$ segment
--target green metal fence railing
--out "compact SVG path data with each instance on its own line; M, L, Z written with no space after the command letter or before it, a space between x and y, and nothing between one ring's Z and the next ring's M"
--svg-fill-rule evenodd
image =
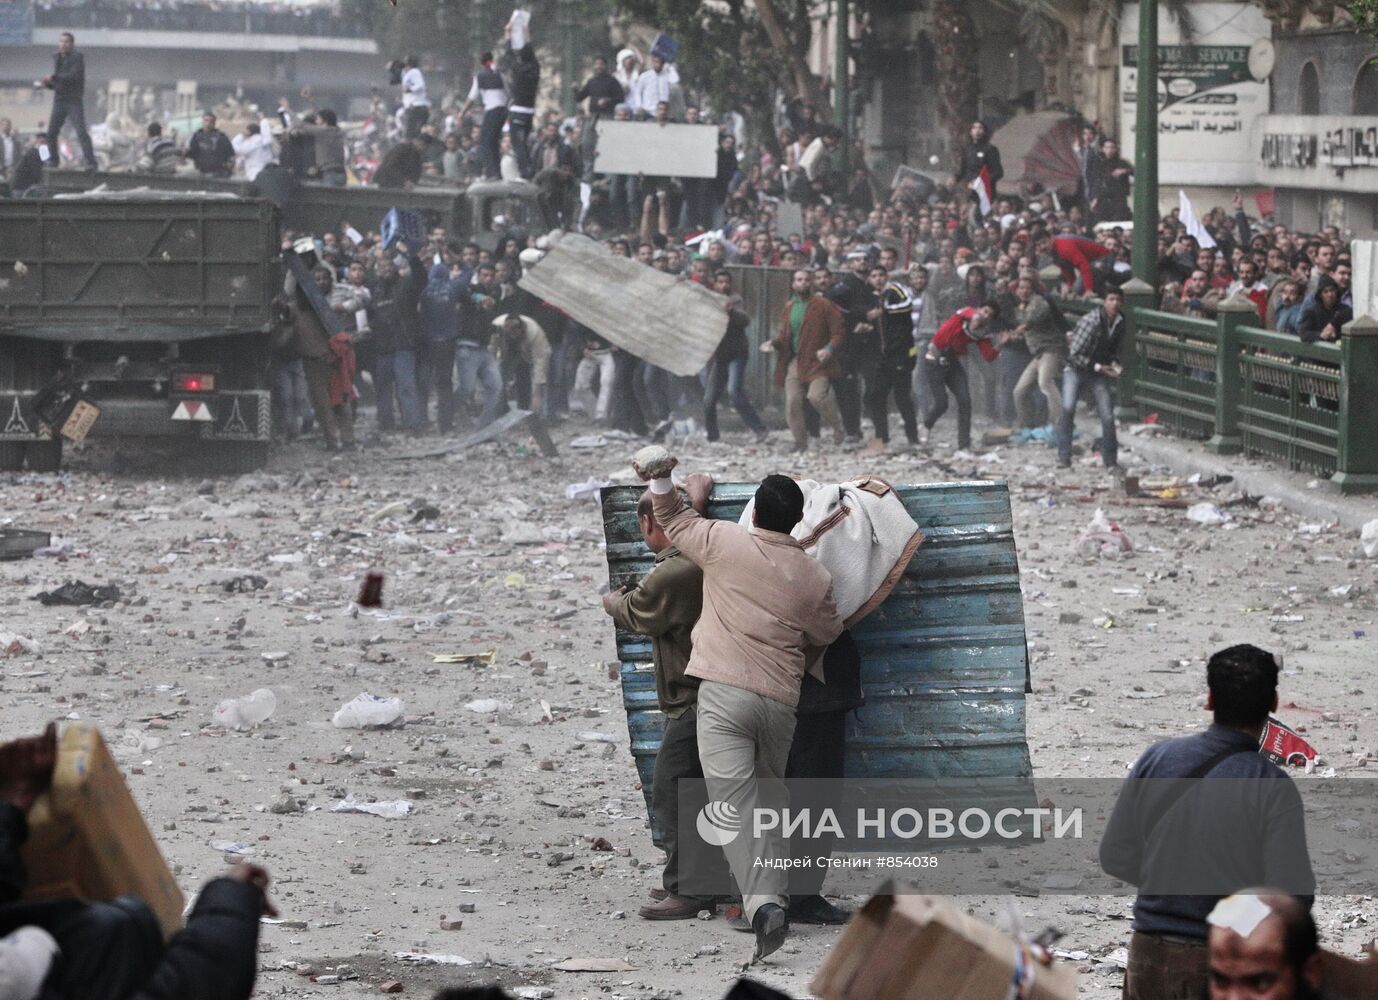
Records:
M1378 490L1378 321L1365 316L1345 326L1339 342L1304 344L1295 337L1257 327L1258 312L1248 301L1226 300L1208 317L1185 316L1157 310L1153 290L1136 282L1127 286L1128 343L1121 352L1125 372L1120 384L1120 419L1135 420L1154 412L1159 422L1186 436L1204 439L1209 449L1220 454L1244 452L1269 458L1294 469L1328 475L1344 494ZM1085 300L1058 301L1068 318L1082 315L1096 304Z
M1133 364L1135 371L1134 401L1147 410L1159 413L1161 422L1184 436L1208 438L1214 428L1216 388L1216 325L1208 320L1150 310L1134 310L1133 315L1136 320L1133 339Z

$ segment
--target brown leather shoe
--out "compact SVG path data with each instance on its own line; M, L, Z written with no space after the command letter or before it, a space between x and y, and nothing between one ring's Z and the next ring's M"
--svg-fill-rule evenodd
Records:
M649 895L653 900L658 901L666 899L670 894L667 890L661 887L657 887L649 890Z
M652 920L683 920L694 919L701 910L714 908L712 904L697 899L668 894L663 900L641 907L638 912L643 919Z

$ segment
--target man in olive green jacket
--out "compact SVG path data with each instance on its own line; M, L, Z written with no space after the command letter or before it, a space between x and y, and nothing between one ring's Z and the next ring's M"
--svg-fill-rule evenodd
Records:
M648 490L637 503L638 522L646 545L655 555L654 567L636 586L611 592L603 598L604 609L620 627L651 638L659 707L665 717L665 729L657 756L652 791L652 803L667 857L662 878L664 893L653 893L657 901L640 908L639 915L648 920L693 919L701 909L714 909L714 900L680 894L679 808L678 779L704 779L698 752L696 707L699 680L685 675L692 649L691 633L701 614L703 571L673 546L656 519ZM690 495L691 503L701 514L706 507L707 493L700 489Z

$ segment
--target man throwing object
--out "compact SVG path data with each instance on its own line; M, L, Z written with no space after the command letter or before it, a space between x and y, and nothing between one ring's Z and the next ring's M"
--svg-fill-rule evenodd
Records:
M756 493L753 526L748 529L733 522L704 519L682 499L669 476L678 462L660 446L649 446L632 458L635 471L650 484L655 518L673 544L704 573L702 613L693 631L693 647L687 674L699 679L697 744L710 800L732 808L746 825L758 801L760 779L783 779L792 742L801 683L808 661L841 634L842 626L833 598L831 574L789 534L802 517L804 501L799 485L784 475L766 476ZM753 961L778 950L787 935L788 869L770 863L788 858L788 846L775 830L758 837L739 836L723 848L743 897L743 909L756 937ZM691 494L711 490L711 478L696 474L685 483Z

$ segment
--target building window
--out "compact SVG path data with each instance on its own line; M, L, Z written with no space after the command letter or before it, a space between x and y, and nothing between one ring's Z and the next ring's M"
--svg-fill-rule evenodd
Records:
M1378 69L1373 64L1371 59L1366 58L1356 78L1353 91L1352 114L1359 115L1378 115Z
M1314 62L1308 62L1303 66L1300 76L1298 95L1298 109L1300 114L1311 115L1320 115L1320 90L1318 70Z

